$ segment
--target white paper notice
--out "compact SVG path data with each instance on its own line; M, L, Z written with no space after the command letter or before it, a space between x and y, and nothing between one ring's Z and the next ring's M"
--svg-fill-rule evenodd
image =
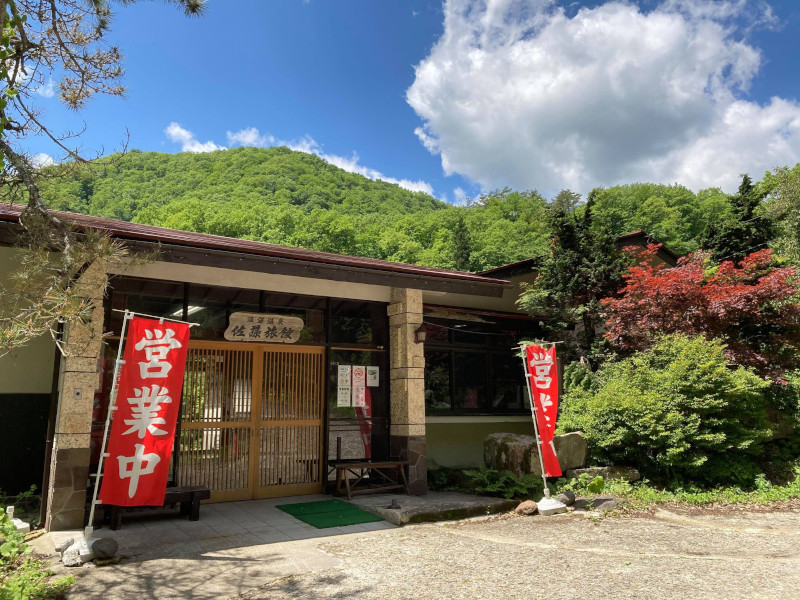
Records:
M368 366L367 368L366 385L369 387L379 387L379 367L375 366Z
M337 407L351 407L351 388L349 385L345 386L340 385L338 386L337 401Z
M363 385L358 387L353 387L352 389L353 407L366 407L366 389Z
M351 383L351 365L338 365L338 385L350 387Z
M366 397L365 393L366 379L366 366L352 366L352 394L353 406L358 407L362 407L366 406Z

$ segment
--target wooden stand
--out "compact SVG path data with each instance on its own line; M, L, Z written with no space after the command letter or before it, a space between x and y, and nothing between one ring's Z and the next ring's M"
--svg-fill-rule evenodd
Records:
M393 461L343 461L330 464L336 469L336 487L335 494L340 495L345 495L351 500L353 495L373 493L380 493L391 490L404 489L406 494L410 494L405 471L408 461ZM351 482L350 474L354 475L355 479Z
M180 516L189 516L189 521L199 521L199 516L200 502L210 498L210 489L200 486L183 486L181 487L167 487L165 494L165 498L163 506L173 506L180 502ZM110 526L112 530L116 530L120 528L123 511L129 508L141 508L139 507L129 507L113 505L102 505L104 512L104 521L110 519Z

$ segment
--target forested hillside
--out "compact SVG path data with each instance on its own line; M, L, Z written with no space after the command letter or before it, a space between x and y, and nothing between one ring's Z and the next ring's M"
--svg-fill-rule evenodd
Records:
M545 253L550 239L546 216L550 202L535 191L519 192L504 190L480 196L466 206L452 206L424 194L341 170L316 156L281 148L242 148L198 154L188 153L169 154L137 151L111 156L91 168L73 169L42 184L43 197L52 208L168 227L438 267L481 270ZM679 185L632 184L595 191L595 220L617 235L643 228L680 254L697 249L702 234L709 223L726 219L730 211L729 197L716 188L695 193ZM578 196L565 192L553 201L575 204Z

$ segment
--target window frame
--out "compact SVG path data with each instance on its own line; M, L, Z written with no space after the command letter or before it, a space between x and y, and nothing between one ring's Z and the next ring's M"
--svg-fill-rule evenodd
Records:
M511 347L504 351L500 345L491 343L491 334L474 332L476 343L454 342L454 334L460 329L454 326L460 324L467 326L474 321L425 317L423 322L429 327L444 327L448 329L447 341L426 339L423 353L448 352L450 360L450 375L449 379L450 409L425 407L426 417L459 416L491 416L502 415L515 416L531 414L524 395L521 408L507 409L491 408L490 403L495 394L494 357L506 355L513 361L514 353ZM455 352L471 352L484 354L485 359L484 380L485 396L482 400L484 405L476 409L455 408L456 397ZM532 319L514 318L514 322L527 325L514 330L505 327L512 323L512 317L503 319L503 331L514 332L516 340L539 337L541 334L539 325ZM520 368L520 379L524 376Z

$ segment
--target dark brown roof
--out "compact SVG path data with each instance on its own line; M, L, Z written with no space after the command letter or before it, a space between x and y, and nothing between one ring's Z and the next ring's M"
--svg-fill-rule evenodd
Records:
M378 259L352 256L200 233L184 231L59 211L51 211L59 218L81 228L86 227L105 231L116 238L138 242L156 243L190 249L202 249L289 261L310 265L328 266L334 269L353 269L408 276L429 280L438 280L498 288L510 286L507 280L489 277L483 275L387 261ZM24 206L0 203L0 222L17 223ZM177 255L186 256L178 250ZM385 285L392 285L387 280Z
M538 257L523 260L478 272L479 275L488 276L511 277L517 276L531 271L538 260ZM659 244L659 242L642 230L641 230L618 236L616 243L619 249L629 245L640 245L645 247L649 244ZM679 258L677 254L662 244L661 245L658 252L659 257L671 266L676 266Z

